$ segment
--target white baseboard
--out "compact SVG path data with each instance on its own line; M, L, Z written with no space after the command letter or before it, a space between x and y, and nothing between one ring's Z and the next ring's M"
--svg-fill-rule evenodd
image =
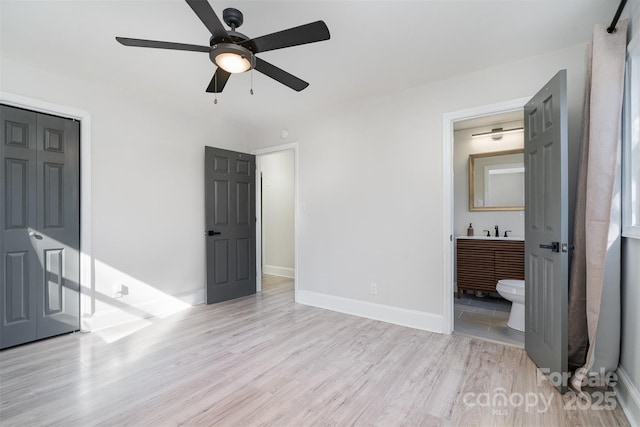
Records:
M205 292L203 288L195 291L156 299L135 304L127 304L125 300L115 300L128 306L119 309L98 312L90 316L83 316L83 332L93 332L142 319L156 317L164 317L175 313L190 306L199 305L205 303Z
M353 315L432 332L443 333L443 317L435 314L385 305L341 297L302 290L296 291L296 302L307 305Z
M262 269L262 273L272 275L284 277L289 278L295 278L295 270L292 268L276 266L268 265L263 265Z
M637 387L623 368L619 366L617 370L618 380L617 384L614 388L618 401L631 425L635 427L640 427L640 393Z

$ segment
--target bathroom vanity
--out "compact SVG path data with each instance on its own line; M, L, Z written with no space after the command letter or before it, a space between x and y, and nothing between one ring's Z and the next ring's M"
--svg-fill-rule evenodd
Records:
M459 299L464 290L470 290L496 293L496 285L499 280L506 279L513 279L524 280L525 259L524 255L525 247L523 238L514 237L500 238L493 237L465 236L456 238L456 257L457 295Z

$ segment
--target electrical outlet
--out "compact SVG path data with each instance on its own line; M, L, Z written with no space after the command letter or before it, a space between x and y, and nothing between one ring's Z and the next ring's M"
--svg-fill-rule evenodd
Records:
M120 284L116 284L113 288L113 298L122 298L127 295L129 294L129 290L128 286Z
M377 283L372 282L371 284L370 282L370 287L369 291L371 295L377 295L378 293L378 287Z

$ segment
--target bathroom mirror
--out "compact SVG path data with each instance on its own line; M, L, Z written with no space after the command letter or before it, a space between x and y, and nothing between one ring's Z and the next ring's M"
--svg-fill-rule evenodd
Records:
M524 210L524 160L523 149L515 149L495 152L473 154L469 155L469 211L501 211Z

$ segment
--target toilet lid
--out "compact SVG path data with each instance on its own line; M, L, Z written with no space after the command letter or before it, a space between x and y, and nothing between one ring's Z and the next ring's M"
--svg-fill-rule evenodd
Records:
M504 279L506 280L500 280L495 288L501 293L508 294L524 296L525 292L524 287L524 281L522 280Z

